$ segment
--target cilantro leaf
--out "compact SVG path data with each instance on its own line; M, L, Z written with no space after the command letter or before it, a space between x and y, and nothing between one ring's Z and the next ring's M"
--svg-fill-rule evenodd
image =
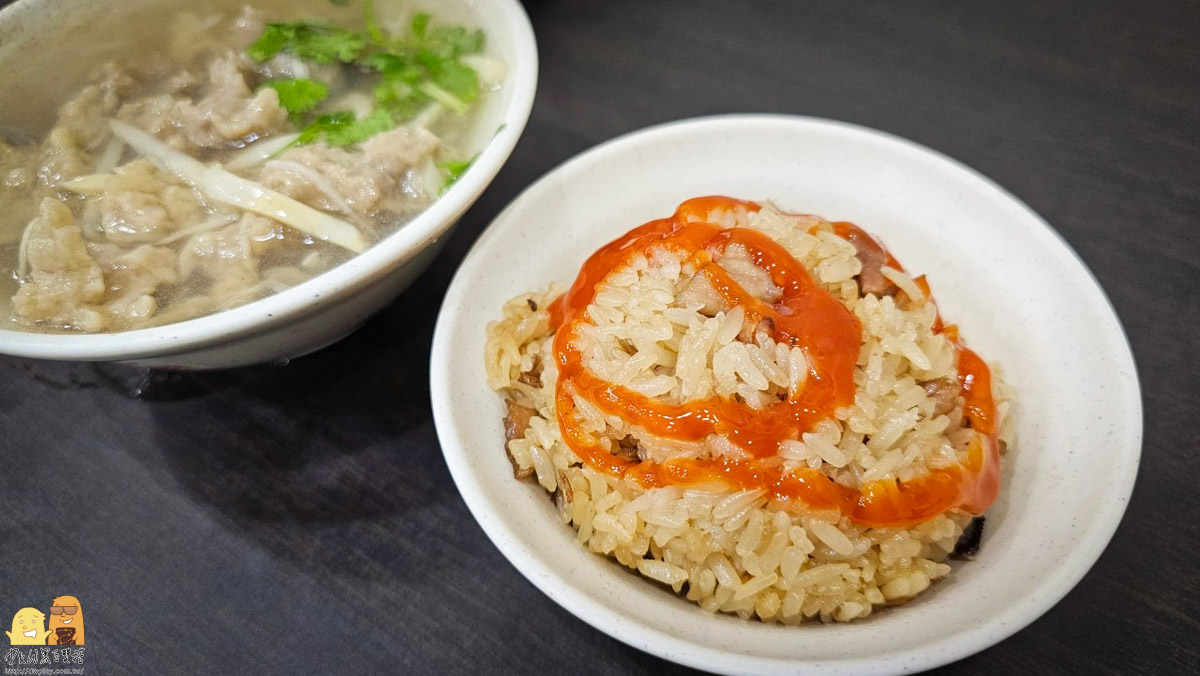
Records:
M475 70L454 60L441 60L425 64L434 83L468 105L478 97L480 85L479 78Z
M279 97L280 104L292 116L297 116L309 111L328 96L329 90L328 86L322 82L301 78L278 80L266 82L265 86L275 89Z
M432 100L444 105L461 114L466 112L473 101L477 99L480 85L478 75L474 70L452 59L444 59L423 48L414 55L389 52L378 52L363 59L359 62L383 74L385 78L375 88L375 100L385 105L399 118L408 119L416 115L424 104Z
M480 78L476 71L459 60L460 56L483 50L484 31L457 26L436 26L428 13L417 13L411 19L409 35L400 38L385 35L375 21L373 0L363 0L363 32L357 32L322 23L306 22L268 24L256 42L247 49L247 55L260 63L282 52L319 65L348 64L378 72L373 91L377 108L361 120L346 111L316 117L303 127L294 146L323 140L334 146L352 145L393 127L400 121L412 119L433 101L463 115L479 96ZM329 87L321 82L297 78L265 83L277 91L281 104L296 121L329 96ZM330 0L335 4L346 5L350 0Z
M322 115L301 130L293 145L298 146L306 145L314 142L327 132L349 125L355 121L355 115L347 110L335 113Z
M414 15L411 24L411 32L418 37L425 37L431 17L428 13L419 13Z
M260 38L247 49L247 54L257 62L265 61L281 51L289 51L302 60L311 61L320 65L328 65L336 62L351 63L361 55L366 45L366 38L361 34L326 24L302 23L269 23Z
M320 116L302 130L293 145L297 146L306 145L322 139L332 146L345 146L359 143L378 133L395 128L395 121L385 109L378 109L362 119L356 119L352 112L344 111Z
M288 27L280 24L268 24L256 42L249 46L246 51L247 55L256 62L264 62L272 57L286 46L290 40L292 32Z
M304 128L292 146L306 145L324 139L329 145L340 147L360 143L377 134L395 127L395 120L388 111L381 108L361 119L356 119L352 112L344 111L320 116Z
M336 62L349 63L354 61L361 53L366 43L363 35L340 28L317 26L303 26L288 48L298 57L324 66Z
M436 27L429 35L430 40L433 44L432 49L441 56L448 58L455 58L462 55L476 53L482 50L484 45L484 34L481 29L469 30L462 26Z
M381 44L385 41L385 37L375 18L374 11L374 0L364 0L364 5L363 10L365 30L372 43L377 44Z
M408 56L384 52L377 52L360 60L362 65L377 71L390 79L397 79L412 84L417 84L426 76L418 63Z
M325 133L325 140L332 146L345 146L359 143L379 133L393 129L395 125L395 121L387 110L381 108L374 111L366 117L352 122L329 129Z
M374 95L377 102L391 112L394 117L405 120L411 119L417 115L430 99L426 94L412 84L400 78L386 77L383 81L375 86Z
M442 162L437 165L445 174L445 179L442 188L443 192L450 188L467 170L480 155L477 154L470 159L462 161L452 161Z
M426 51L441 59L453 59L457 57L482 51L485 40L484 32L480 29L473 30L460 26L434 26L430 14L420 13L413 16L410 25L410 32L409 36L391 41L390 46L394 51Z

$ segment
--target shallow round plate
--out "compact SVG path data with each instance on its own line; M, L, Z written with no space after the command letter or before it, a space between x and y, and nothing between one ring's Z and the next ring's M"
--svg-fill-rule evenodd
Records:
M492 541L521 572L555 601L593 626L635 647L676 662L720 672L822 670L832 673L899 673L931 668L985 649L1033 621L1066 594L1095 562L1117 527L1132 490L1141 447L1142 412L1134 362L1118 320L1096 281L1069 247L1030 209L981 175L931 150L887 134L842 123L807 118L740 115L672 123L632 134L594 148L551 172L519 196L489 227L462 264L447 294L437 326L431 362L432 405L444 455L466 503ZM782 209L855 222L882 239L908 270L927 275L942 313L986 359L998 361L1016 392L1017 443L1007 456L1001 496L989 511L982 552L916 600L848 625L773 626L711 614L578 545L540 486L515 480L502 445L502 400L485 383L482 353L487 322L499 317L505 299L556 282L569 284L591 251L647 220L668 215L686 198L709 194L773 201Z

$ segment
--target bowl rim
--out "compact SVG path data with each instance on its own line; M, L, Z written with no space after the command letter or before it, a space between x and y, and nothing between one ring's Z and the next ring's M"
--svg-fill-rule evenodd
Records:
M1001 641L1035 621L1071 591L1097 561L1112 538L1124 514L1135 483L1142 448L1143 416L1139 378L1130 344L1116 312L1094 274L1062 236L1026 204L980 172L940 152L894 134L851 123L808 116L761 113L734 113L677 120L637 130L596 145L558 165L521 192L491 223L465 257L446 292L435 328L430 359L431 402L436 430L449 470L468 508L491 541L520 573L551 599L593 627L635 648L690 667L726 673L776 672L801 668L832 668L844 673L885 674L931 669L967 657ZM496 224L505 222L520 204L536 198L539 191L557 177L607 160L658 136L719 129L731 133L744 126L776 125L780 128L818 128L839 133L856 135L908 155L940 163L1009 203L1017 212L1041 225L1058 242L1091 283L1111 317L1118 337L1118 356L1128 361L1129 381L1123 393L1133 418L1124 436L1113 442L1122 448L1117 483L1109 487L1109 495L1095 515L1092 526L1049 576L1040 579L1027 597L961 631L906 650L872 656L813 662L736 653L689 641L619 613L559 576L504 520L492 511L497 506L487 501L482 481L469 464L470 450L450 412L452 357L448 351L472 269L485 257L492 242L506 235Z
M153 327L110 333L74 334L66 333L42 333L0 327L0 354L31 358L90 361L127 360L165 356L232 341L295 323L314 309L347 298L369 284L395 270L442 237L485 190L511 155L531 115L538 79L539 63L535 36L528 15L519 0L471 0L465 4L473 10L483 3L497 7L499 20L486 29L511 36L515 57L509 66L507 86L512 92L502 116L502 124L459 180L410 222L348 261L284 291L238 307L195 318ZM0 11L0 24L19 18L20 13L46 0L20 0Z

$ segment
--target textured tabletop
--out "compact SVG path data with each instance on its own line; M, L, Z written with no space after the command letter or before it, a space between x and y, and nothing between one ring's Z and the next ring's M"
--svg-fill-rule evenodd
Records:
M428 396L428 355L436 312L455 268L487 223L528 184L564 160L613 136L659 122L719 112L789 112L855 122L910 138L973 166L1021 198L1058 230L1096 274L1128 331L1144 388L1145 440L1140 475L1126 516L1107 551L1078 587L1041 619L989 650L938 670L947 674L1072 673L1199 673L1200 445L1196 353L1200 345L1200 38L1200 3L1181 2L659 2L527 1L539 43L541 78L531 121L512 158L462 223L428 273L361 330L329 349L283 366L191 375L146 374L134 368L0 359L0 611L47 605L53 596L73 593L87 610L89 673L560 673L671 673L687 671L612 640L553 604L506 562L471 518L440 456Z

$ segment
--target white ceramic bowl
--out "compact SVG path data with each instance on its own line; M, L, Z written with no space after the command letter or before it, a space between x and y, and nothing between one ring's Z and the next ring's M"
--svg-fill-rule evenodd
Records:
M431 363L432 405L444 455L465 501L492 541L525 576L558 603L602 631L643 650L695 667L729 673L819 671L849 674L910 672L947 663L992 645L1033 621L1066 594L1095 562L1118 525L1134 483L1141 445L1141 407L1136 373L1127 341L1108 301L1080 260L1040 218L1012 196L965 166L909 141L848 124L797 117L727 116L664 125L603 144L554 170L523 193L491 225L467 257L449 289L437 324ZM707 193L774 201L782 208L853 221L879 236L909 270L927 275L944 317L960 325L966 341L988 359L999 361L1018 395L1015 410L1018 442L1006 457L1002 492L988 514L981 554L913 602L847 625L780 627L711 614L579 546L540 487L514 479L502 446L502 399L485 385L482 355L486 323L499 317L502 302L518 293L573 281L579 266L594 249L647 220L668 215L686 198Z
M230 311L155 328L96 335L52 335L0 328L0 353L46 359L109 361L131 361L150 366L203 369L231 367L302 355L339 340L398 295L433 259L458 219L485 189L508 158L528 120L536 87L538 67L535 39L527 16L518 0L460 0L435 3L424 0L382 0L375 5L381 17L400 8L425 7L444 20L468 22L486 29L489 51L503 60L510 70L503 88L487 99L466 144L483 149L471 168L436 202L405 226L351 261L288 290ZM1 124L34 125L88 76L84 69L95 63L94 57L71 61L78 72L63 74L58 51L64 43L95 47L98 52L120 48L121 42L109 39L126 27L128 14L140 6L162 5L169 0L128 0L114 14L112 0L22 0L0 11L0 65L5 73L5 87L0 95ZM297 18L303 18L306 7L331 11L327 0L295 0ZM202 12L207 5L236 6L235 0L207 0L189 5L189 11Z

